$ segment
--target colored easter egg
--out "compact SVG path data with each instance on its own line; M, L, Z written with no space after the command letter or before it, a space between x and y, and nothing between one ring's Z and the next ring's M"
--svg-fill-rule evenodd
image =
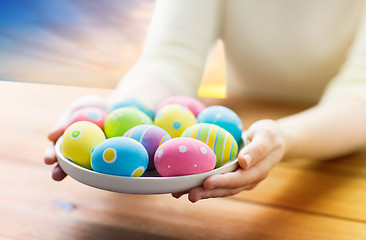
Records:
M242 121L236 113L230 109L224 106L212 105L214 106L210 106L205 109L198 115L197 120L198 123L211 123L219 126L223 128L232 134L232 135L238 143L242 140L241 135L242 135L243 127Z
M192 138L181 137L177 138L174 138L162 144L156 151L154 160L156 169L160 175L164 177L189 175L201 173L213 170L215 166L216 162L216 158L214 153L209 146L198 140Z
M130 97L132 98L127 98L113 104L111 108L114 110L118 108L125 107L133 107L143 112L147 115L152 119L153 119L155 114L155 110L150 106L137 98Z
M154 169L154 157L156 150L161 144L170 139L171 139L170 135L163 129L157 126L153 125L141 125L133 127L124 134L125 137L129 137L134 139L141 143L144 146L148 153L149 157L149 162L148 169Z
M152 124L152 120L144 113L136 108L128 107L122 107L124 108L119 108L111 112L107 117L105 121L104 128L105 133L107 138L110 138L119 136L123 136L126 131L135 126L145 124Z
M63 135L63 139L61 149L64 156L71 161L81 166L86 168L91 169L90 159L92 150L100 143L106 139L104 134L100 127L93 123L86 121L80 121L70 125L65 131Z
M188 137L196 139L201 141L205 143L212 149L216 156L217 161L216 164L216 168L222 166L231 160L235 158L238 152L238 145L233 136L229 132L222 128L216 125L212 124L205 123L201 123L192 126L186 129L182 135L182 137Z
M97 125L103 130L104 126L104 123L107 116L107 113L101 109L96 107L86 107L79 109L74 112L71 114L65 127L65 129L72 124L79 121L88 121L93 123Z
M188 96L177 95L179 96L173 96L166 99L162 102L159 105L156 110L158 112L160 109L169 104L179 104L184 106L191 110L193 114L194 114L196 118L200 112L207 107L197 99L196 99L192 97Z
M180 137L184 130L190 126L196 124L196 119L193 113L187 108L181 105L177 104L169 104L161 108L157 113L154 120L155 125L160 127L167 131L172 138Z
M142 145L142 144L131 138L125 137L115 137L106 140L99 144L94 150L91 157L91 164L94 171L102 173L121 176L134 177L140 177L144 173L147 168L148 164L148 154L146 150Z

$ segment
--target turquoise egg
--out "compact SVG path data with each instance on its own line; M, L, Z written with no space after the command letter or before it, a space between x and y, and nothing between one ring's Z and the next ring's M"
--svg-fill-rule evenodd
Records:
M217 125L226 130L233 136L237 143L240 143L242 140L241 136L244 128L241 120L235 112L225 106L213 105L206 108L202 111L200 113L197 117L197 123L209 123Z
M146 150L142 144L131 138L125 137L115 137L106 140L101 143L96 147L92 153L91 158L91 163L92 169L96 172L107 174L130 177L140 177L144 173L147 168L149 160L148 154Z

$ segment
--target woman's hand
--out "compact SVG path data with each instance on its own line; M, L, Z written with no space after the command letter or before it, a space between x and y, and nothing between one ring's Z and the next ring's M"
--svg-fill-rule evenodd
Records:
M62 115L60 119L53 130L49 133L48 138L51 142L49 146L45 151L44 156L44 161L47 165L51 165L56 164L55 168L53 169L52 176L53 180L59 181L63 180L67 176L66 174L57 163L57 160L55 150L55 144L58 138L62 135L65 130L65 126L67 123L71 114L77 110L84 107L98 107L107 112L107 106L106 100L96 95L87 95L78 99L71 104Z
M248 190L253 189L256 185L267 177L271 169L283 158L286 147L284 136L277 122L272 120L262 120L253 124L248 130L243 133L243 138L246 142L247 145L242 149L238 155L238 161L240 168L233 172L223 174L213 175L207 178L202 186L191 189L188 193L188 197L191 202L195 202L201 199L220 197L224 197L234 195L244 190ZM187 192L182 193L172 193L174 197L178 198Z

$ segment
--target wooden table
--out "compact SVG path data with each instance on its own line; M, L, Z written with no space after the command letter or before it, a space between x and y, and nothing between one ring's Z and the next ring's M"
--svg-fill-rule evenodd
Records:
M46 136L66 106L80 95L94 93L106 96L110 90L93 89L35 84L0 82L1 113L0 144L0 239L89 239L255 239L261 240L308 239L338 239L345 240L366 239L366 152L322 163L309 163L305 160L280 163L271 173L268 178L251 191L243 192L233 197L205 200L192 205L185 196L178 200L168 195L132 195L109 192L88 187L68 177L63 182L54 182L50 177L52 167L43 164L43 151L49 143ZM238 103L221 101L240 115L246 127L256 120L264 118L278 118L301 110L305 107L279 105L267 103L247 102Z

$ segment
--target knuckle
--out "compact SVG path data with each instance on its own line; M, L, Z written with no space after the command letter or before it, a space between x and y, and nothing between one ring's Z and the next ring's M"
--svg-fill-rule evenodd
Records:
M262 144L255 144L257 145L253 145L253 152L255 157L258 158L259 158L265 155L267 151L266 146Z

